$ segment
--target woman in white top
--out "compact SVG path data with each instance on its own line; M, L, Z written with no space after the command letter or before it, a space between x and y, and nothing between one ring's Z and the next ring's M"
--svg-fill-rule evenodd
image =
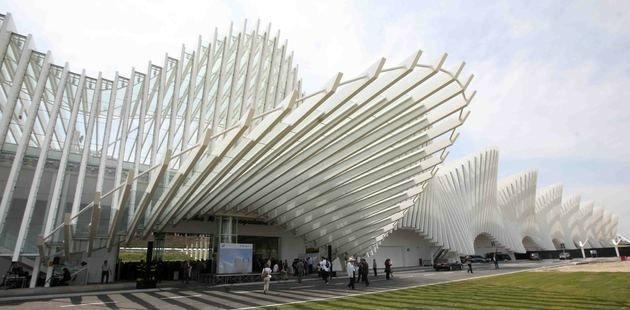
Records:
M321 276L327 286L328 282L329 284L328 276L329 278L330 264L326 258L324 257L322 257L319 264Z
M349 283L347 286L348 288L355 289L355 285L354 284L355 280L354 275L356 270L354 265L354 261L355 261L351 256L348 260L346 268L347 268L347 275L349 279Z
M271 275L272 271L268 264L262 271L261 276L264 284L263 288L264 294L267 294L268 290L269 292L270 281L272 276Z

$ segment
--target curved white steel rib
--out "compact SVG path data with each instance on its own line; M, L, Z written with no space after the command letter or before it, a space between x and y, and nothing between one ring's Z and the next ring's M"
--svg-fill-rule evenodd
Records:
M421 51L415 52L400 64L386 66L385 59L379 59L360 76L347 80L338 72L323 89L309 95L302 94L292 58L270 31L246 30L220 37L216 31L213 40L204 44L200 38L195 50L183 47L177 59L165 55L163 66L148 64L146 74L132 68L129 79L118 75L110 81L100 75L94 78L49 64L49 57L33 50L32 39L14 33L10 15L1 15L0 39L9 38L9 45L1 47L4 80L15 82L10 89L2 89L10 102L3 106L0 132L8 132L6 144L19 144L21 154L30 145L45 149L38 161L49 160L48 149L62 153L42 240L53 249L62 226L79 234L89 231L89 250L104 244L93 239L105 240L108 248L121 237L128 242L137 234L143 237L197 216L226 215L253 217L286 227L313 246L331 244L338 252L367 253L391 231L446 157L445 150L456 141L455 130L464 123L468 115L466 108L474 96L467 88L472 78L460 79L464 63L450 70L445 68L446 54L436 64L420 64ZM27 116L30 124L39 122L41 126L16 127L21 120L5 110L35 109L42 102L54 102L64 118L57 119L57 110ZM19 160L7 184L0 209L0 227L12 200L13 187L22 167ZM24 241L40 186L35 179L24 216L26 224L19 237ZM59 213L63 213L61 193L69 190L75 192L72 211L64 217L70 221L61 223ZM68 182L65 166L80 166L78 183ZM112 206L110 218L97 222L106 203ZM52 132L43 145L40 137L47 126ZM107 173L113 174L113 186L104 182ZM97 180L96 187L86 181L89 174ZM78 217L90 213L93 224ZM84 197L83 192L96 191L96 201L92 195ZM66 251L85 250L67 246ZM31 96L16 96L20 90Z
M0 148L12 161L9 176L5 179L0 206L0 232L18 235L2 244L3 248L13 248L13 257L16 261L25 246L32 250L36 245L28 229L41 225L43 215L34 216L36 205L48 190L47 181L41 181L48 172L54 174L51 194L48 198L43 240L47 243L54 243L63 221L67 195L72 205L68 215L75 237L108 239L108 245L119 231L110 227L133 230L149 224L149 215L158 212L176 196L173 190L163 191L164 186L185 183L191 176L199 173L189 164L218 149L217 141L260 123L262 119L279 111L278 103L288 96L301 93L301 83L286 44L280 44L280 39L258 25L250 31L245 23L241 32L219 37L216 29L213 40L204 43L200 37L194 49L183 47L176 59L165 55L163 64L157 65L149 62L145 73L132 69L128 79L117 74L112 81L99 74L97 78L69 71L69 65L62 67L51 64L51 53L44 54L35 49L32 37L17 33L11 15L0 15L0 75L11 87L2 86L0 94L9 100L1 103ZM19 232L6 229L6 217L12 208L21 208L22 223ZM34 173L27 197L14 197L17 181L34 169ZM93 213L92 219L99 218L101 202L112 210L101 223L90 223L90 218L80 215ZM78 170L78 179L68 182L73 170ZM101 198L98 203L91 202L95 193ZM39 157L34 156L32 149L41 150ZM114 184L107 180L113 174ZM85 250L65 247L69 250Z
M555 210L560 208L562 202L563 188L561 184L557 184L546 187L540 190L536 197L536 221L538 226L537 228L539 238L540 246L545 249L554 249L555 247L551 235L551 227L553 222L551 217Z
M210 161L197 161L195 170L204 172L178 185L185 194L176 196L163 212L154 212L143 234L175 224L187 218L205 214L226 214L257 217L284 226L313 246L331 245L340 253L367 253L391 230L432 175L433 168L444 160L443 152L455 141L454 130L463 124L467 115L462 113L474 96L464 93L471 80L459 81L463 64L452 71L442 68L445 56L434 66L418 64L422 52L417 52L400 65L384 70L385 59L381 59L367 70L363 76L343 82L339 73L324 90L302 98L288 98L279 111L266 115L258 125L247 129L242 136L229 138L232 144L229 150L223 147L228 139L217 140L221 152Z
M503 221L506 243L509 239L509 246L505 246L515 252L524 252L523 238L529 237L538 245L540 238L537 230L535 210L537 171L527 171L503 179L498 188L498 203L503 215Z
M504 178L497 186L498 154L497 149L489 149L480 153L465 158L441 168L435 177L429 181L425 191L420 194L415 204L399 222L397 228L413 229L438 247L461 254L475 254L474 241L480 235L485 234L499 246L511 252L525 252L525 238L529 238L527 243L533 242L536 249L547 250L554 250L562 244L568 249L573 249L577 243L587 241L593 246L608 245L614 234L614 220L607 212L597 208L593 209L593 203L581 204L579 196L562 201L562 185L553 185L536 192L537 171L528 171Z

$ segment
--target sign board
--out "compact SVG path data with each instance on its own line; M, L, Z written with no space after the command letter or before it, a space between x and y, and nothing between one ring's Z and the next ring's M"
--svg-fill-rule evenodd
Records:
M226 243L219 243L217 272L218 274L237 273L252 273L252 268L253 246L252 244Z

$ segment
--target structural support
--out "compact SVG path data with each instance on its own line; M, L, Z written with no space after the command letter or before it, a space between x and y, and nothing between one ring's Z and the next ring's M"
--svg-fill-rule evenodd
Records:
M94 244L99 225L100 217L102 209L101 208L101 193L96 191L94 198L89 228L88 238L87 257L91 257L92 251Z
M103 189L104 178L106 171L106 167L107 161L110 142L110 138L112 129L113 115L115 108L116 99L119 80L118 72L116 72L114 80L111 85L111 89L109 98L108 109L103 135L103 144L101 150L100 156L99 167L97 178L96 187L95 191L102 193Z
M150 104L150 77L152 65L149 61L147 72L144 76L143 84L143 88L140 105L138 128L135 144L134 169L134 175L137 176L140 174L141 155L143 147L145 124L147 106ZM137 198L136 200L138 189L138 178L136 178L133 183L131 191L131 196L129 205L128 222L131 222L135 209Z
M163 180L164 175L168 167L171 157L171 150L167 150L161 165L158 170L149 182L144 195L141 200L136 210L136 212L132 221L128 226L127 231L125 242L128 244L133 237L136 231L138 225L149 205L152 199L156 192L159 185Z
M21 237L17 240L14 252L14 261L18 261L18 256L23 246L26 237L28 233L28 228L30 225L36 202L38 193L48 154L50 142L51 142L60 108L68 75L68 66L67 62L61 74L55 95L54 106L50 116L44 143L41 147L38 162L33 179L22 220L21 233ZM40 263L46 253L41 248L42 240L40 243ZM38 275L41 264L36 264L34 271L34 275ZM31 281L31 288L36 285ZM36 279L38 277L32 277Z
M23 160L30 140L33 127L37 118L37 112L40 106L50 69L50 61L51 55L49 51L45 57L37 84L27 113L28 118L23 130L9 174L0 205L0 233L3 231L6 218L13 196L23 164ZM18 256L22 248L30 222L30 217L23 217L22 222L14 250L12 261L18 261ZM32 210L25 209L25 214L32 214Z
M12 15L9 13L7 13L4 18L2 25L0 28L0 69L2 68L4 59L9 46L12 33L15 31L13 23Z
M76 215L80 211L81 200L83 192L84 182L86 176L87 164L89 157L92 140L92 136L94 129L98 113L100 109L100 101L102 82L102 76L99 72L98 78L95 84L95 88L92 100L86 133L84 138L83 149L77 181L72 208L72 216ZM76 216L72 221L73 225L77 223Z
M64 254L67 258L71 253L72 249L72 226L71 213L65 213L64 216Z
M146 238L151 231L151 229L155 224L171 201L172 200L182 184L196 165L201 156L206 150L211 138L211 131L207 130L204 136L204 138L193 152L186 163L184 163L180 169L168 185L167 189L158 200L153 209L154 211L145 227L143 235Z
M127 179L120 195L118 204L119 208L113 218L113 221L109 231L109 237L107 241L107 249L109 253L111 250L118 234L119 230L120 223L123 217L129 201L130 192L134 181L134 175L132 171L128 171Z
M64 144L63 149L53 191L52 201L50 202L49 211L44 230L44 235L48 236L54 227L57 213L60 203L63 188L64 180L66 176L66 167L68 163L68 158L70 154L70 148L73 140L78 113L84 91L85 75L85 69L79 79L79 81L73 102L71 116L67 128L68 128L67 137Z
M23 86L23 81L26 74L29 63L31 59L31 55L32 51L31 46L32 37L30 34L26 39L16 68L11 87L8 92L6 102L2 108L2 117L0 120L0 150L4 149L4 144L9 131L10 124L13 119L15 111L15 107Z
M136 72L134 68L132 68L130 79L128 81L127 85L120 118L120 131L118 156L114 180L114 184L121 184L123 165L125 159L126 153L127 140L129 131L130 111L132 107L133 87L136 76ZM114 210L117 210L121 207L117 205L119 200L118 191L113 193L113 198L111 208L109 223L110 227L113 223L113 218L111 215Z

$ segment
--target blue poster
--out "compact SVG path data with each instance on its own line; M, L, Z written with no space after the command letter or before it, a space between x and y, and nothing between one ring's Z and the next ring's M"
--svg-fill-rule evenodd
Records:
M236 273L252 273L253 244L220 243L219 250L219 256L217 274Z

